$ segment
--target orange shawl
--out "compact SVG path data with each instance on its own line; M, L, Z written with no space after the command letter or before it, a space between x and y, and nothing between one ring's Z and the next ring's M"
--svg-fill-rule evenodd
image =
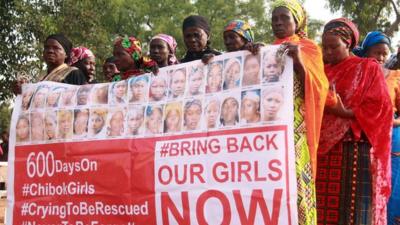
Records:
M301 57L305 66L306 71L305 78L305 119L307 134L307 139L310 155L313 174L315 178L317 165L317 152L319 140L321 124L324 110L324 107L328 91L329 83L324 71L324 67L321 50L315 42L305 38L300 38L297 34L283 39L278 39L274 41L274 44L281 44L285 42L290 42L299 45Z
M393 107L393 111L399 113L400 111L400 70L388 70L389 74L387 75L385 79L387 84L389 93Z

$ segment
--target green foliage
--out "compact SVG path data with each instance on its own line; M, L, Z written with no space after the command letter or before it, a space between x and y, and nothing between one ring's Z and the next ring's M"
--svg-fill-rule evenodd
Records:
M8 130L9 130L9 128L11 117L12 109L11 109L9 104L7 103L3 103L0 107L0 132L2 132Z
M391 37L393 37L395 33L399 31L400 19L400 13L399 15L400 7L400 0L356 0L358 1L350 0L328 0L330 9L333 13L334 12L341 10L344 16L350 18L357 24L359 29L362 36L365 36L367 32L374 30L381 30ZM395 18L391 17L394 13Z

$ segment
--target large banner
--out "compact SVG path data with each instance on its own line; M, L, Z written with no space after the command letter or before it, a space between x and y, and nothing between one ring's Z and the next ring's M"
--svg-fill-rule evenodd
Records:
M23 92L16 100L11 126L7 224L37 225L152 224L297 224L295 159L293 137L293 68L291 59L282 54L278 46L270 46L262 49L259 55L255 56L246 51L225 54L215 57L210 64L206 65L199 61L162 68L157 75L147 74L118 82L79 86L50 82L42 82L23 86Z

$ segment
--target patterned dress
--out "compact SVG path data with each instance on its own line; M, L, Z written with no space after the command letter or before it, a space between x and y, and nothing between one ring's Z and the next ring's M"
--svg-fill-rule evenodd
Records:
M299 225L312 225L316 224L316 208L315 185L313 178L312 180L311 160L306 138L306 125L304 119L304 91L298 78L295 74L294 79L294 127L295 143L296 165L297 191L298 219Z

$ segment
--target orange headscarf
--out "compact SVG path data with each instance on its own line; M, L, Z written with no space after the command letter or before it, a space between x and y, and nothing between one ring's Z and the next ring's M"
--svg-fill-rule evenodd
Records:
M305 66L306 71L305 78L305 119L307 134L307 139L310 155L313 174L315 178L317 165L317 152L319 140L321 124L324 110L325 103L329 87L329 83L325 74L321 50L315 42L305 38L301 38L297 35L295 35L282 39L278 39L274 41L274 44L281 44L285 42L290 42L299 45L301 57Z

